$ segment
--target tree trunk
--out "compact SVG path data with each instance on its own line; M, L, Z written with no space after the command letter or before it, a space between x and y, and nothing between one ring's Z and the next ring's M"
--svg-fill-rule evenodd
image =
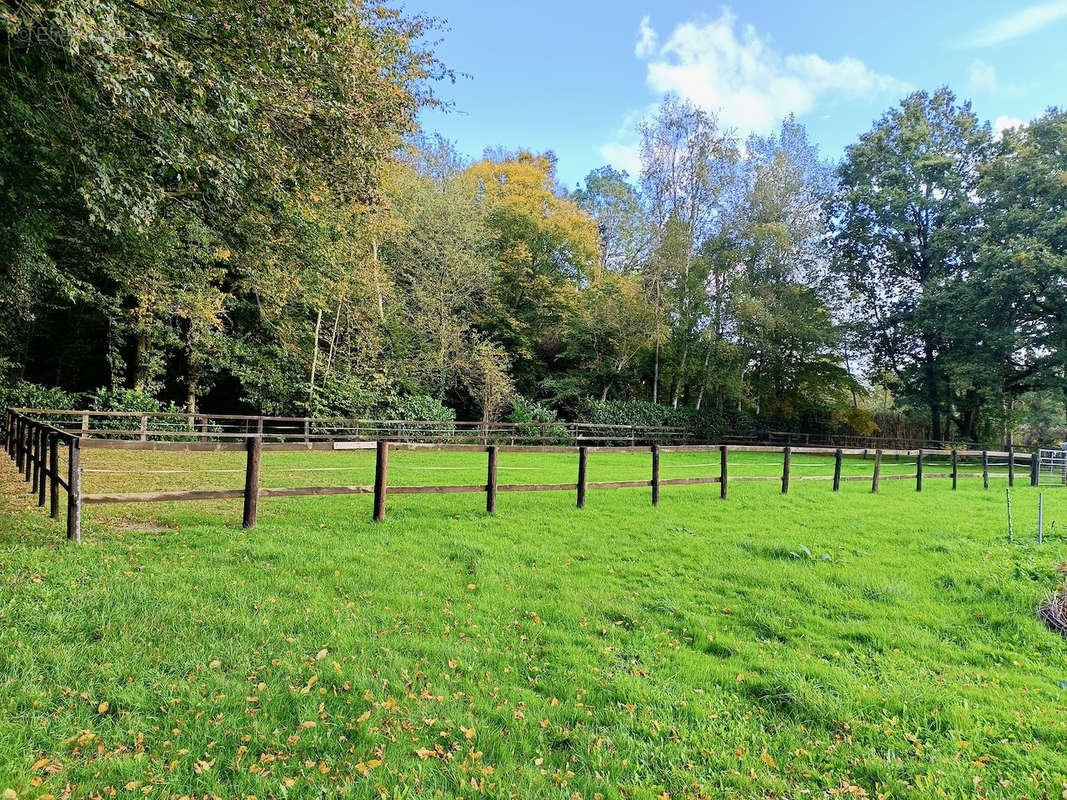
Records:
M380 266L378 254L378 243L376 238L372 240L372 257L374 264L374 281L377 298L378 313L380 321L384 322L384 304L383 291L381 283Z
M937 372L932 345L925 343L925 357L926 361L925 368L927 384L927 399L932 428L930 437L935 441L943 440L942 413L942 404L940 390L937 384Z
M139 331L136 337L135 346L133 384L132 388L136 391L144 392L147 386L149 369L148 365L149 355L149 343L147 337L143 331Z
M309 386L308 407L308 414L312 413L314 396L316 375L319 352L319 344L322 316L322 310L318 309L314 337L313 358L310 376Z
M652 392L652 400L653 404L658 403L658 390L660 366L660 344L657 338L654 356L654 374Z
M684 385L684 374L687 362L689 351L688 341L684 346L678 374L674 380L671 401L672 408L677 409L682 388Z
M708 369L710 361L710 347L706 347L702 366L700 386L694 409L698 411L701 409L706 390Z

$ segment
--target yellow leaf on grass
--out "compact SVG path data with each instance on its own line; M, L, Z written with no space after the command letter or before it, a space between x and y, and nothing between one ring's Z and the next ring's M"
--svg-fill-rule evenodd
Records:
M362 723L366 721L370 718L371 714L371 710L367 710L361 714L357 719L357 723Z
M325 647L316 654L316 660L320 661L324 659L328 655L328 651Z
M51 759L47 758L42 758L34 763L30 768L30 772L34 772L45 767L50 763L51 763Z
M109 709L109 704L107 701L103 701L98 705L97 710L99 714L105 714Z
M760 759L767 765L772 768L777 769L777 765L772 756L765 750L761 754Z

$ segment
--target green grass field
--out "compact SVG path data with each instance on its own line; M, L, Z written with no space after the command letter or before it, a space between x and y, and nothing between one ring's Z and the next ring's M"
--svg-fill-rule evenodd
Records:
M391 496L385 523L371 523L371 499L365 495L261 500L257 529L240 529L240 501L88 506L83 547L66 546L61 527L35 508L6 458L0 471L0 785L18 796L541 798L1061 797L1067 787L1067 642L1038 623L1033 607L1060 579L1054 566L1067 558L1067 490L1045 489L1046 543L1034 543L1037 491L1019 483L1013 493L1017 542L1007 543L1003 467L987 492L972 478L953 493L946 479L930 479L920 495L909 480L888 481L872 496L867 483L797 482L783 498L776 483L736 483L722 502L716 486L663 487L659 508L650 507L648 489L591 491L584 511L564 492L501 494L496 517L486 517L481 494ZM243 455L86 451L86 492L242 486ZM264 453L263 486L370 483L373 453ZM484 482L484 454L396 452L390 458L390 481L397 485ZM575 456L503 453L500 483L573 482ZM589 481L647 479L648 455L593 453ZM663 454L663 478L718 474L718 454ZM762 454L731 455L731 475L780 474L780 458ZM792 475L830 474L832 459L797 455ZM914 460L886 458L883 475L914 471ZM846 459L845 474L869 475L871 460Z

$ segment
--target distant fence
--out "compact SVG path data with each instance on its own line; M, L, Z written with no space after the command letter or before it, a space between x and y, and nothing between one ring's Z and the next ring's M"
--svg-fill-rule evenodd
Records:
M949 449L962 443L909 438L784 431L768 429L722 432L683 427L566 422L516 422L391 420L238 415L234 414L195 414L172 412L107 411L17 408L11 410L49 423L65 432L82 437L172 441L177 440L220 441L257 435L276 442L349 440L362 441L388 440L448 444L630 445L741 444L792 446L825 446L876 449ZM963 444L966 449L978 449L975 445Z
M575 491L578 508L584 508L588 489L650 488L652 505L658 505L661 486L719 484L721 499L726 499L731 482L780 482L782 495L788 493L791 481L831 481L833 491L838 491L842 482L870 481L871 491L877 494L881 480L915 480L916 491L922 491L924 478L951 478L953 490L961 478L981 478L986 489L990 486L990 458L1006 458L1008 486L1014 485L1017 462L1029 462L1031 485L1038 485L1039 455L1004 451L968 450L933 451L950 458L951 472L924 473L924 457L933 453L919 449L902 449L752 445L741 444L597 446L584 445L450 444L378 440L371 442L334 437L314 438L310 431L302 441L286 441L285 434L266 434L266 422L256 423L256 433L196 431L194 437L182 430L182 440L153 440L144 424L129 439L80 435L37 419L22 410L9 410L6 415L6 445L10 457L38 497L38 505L45 505L46 490L50 488L51 516L58 517L58 490L67 491L67 539L80 543L82 504L99 504L232 499L243 499L242 526L255 527L260 497L280 497L373 494L373 520L384 521L388 494L486 493L486 512L494 514L499 492ZM230 489L86 494L81 491L81 449L212 452L234 451L246 453L244 489ZM341 451L375 448L374 485L337 485L290 487L260 487L262 451ZM389 486L388 463L390 450L422 450L486 453L486 483L453 485ZM571 483L531 484L499 484L497 474L498 454L502 452L536 452L576 454L577 481ZM650 472L648 480L588 482L587 458L590 452L641 452L650 454ZM664 479L660 477L660 454L666 452L718 452L721 472L717 476ZM781 476L729 475L729 452L777 453L782 456ZM790 476L793 453L834 457L833 475ZM842 460L845 455L871 455L875 456L870 476L842 475ZM884 455L916 457L915 474L880 474ZM960 472L960 458L981 458L982 472ZM60 475L59 446L68 447L67 478ZM125 429L104 429L109 436L130 436ZM82 414L91 412L45 412L41 414Z

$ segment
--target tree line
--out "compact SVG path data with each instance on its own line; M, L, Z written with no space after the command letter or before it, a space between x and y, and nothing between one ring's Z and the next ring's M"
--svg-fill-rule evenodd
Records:
M189 410L328 416L469 417L550 420L559 415L604 421L765 426L864 433L917 432L936 440L1000 440L1024 423L1034 439L1062 437L1067 359L1067 116L1055 110L999 137L947 89L912 94L883 115L834 165L823 159L799 122L788 118L772 136L740 138L708 112L670 96L641 127L640 175L603 166L573 189L559 184L554 155L499 147L472 161L417 125L418 109L441 103L438 86L454 77L432 52L437 21L374 2L323 0L297 3L17 2L0 11L0 373L8 403L167 404Z

